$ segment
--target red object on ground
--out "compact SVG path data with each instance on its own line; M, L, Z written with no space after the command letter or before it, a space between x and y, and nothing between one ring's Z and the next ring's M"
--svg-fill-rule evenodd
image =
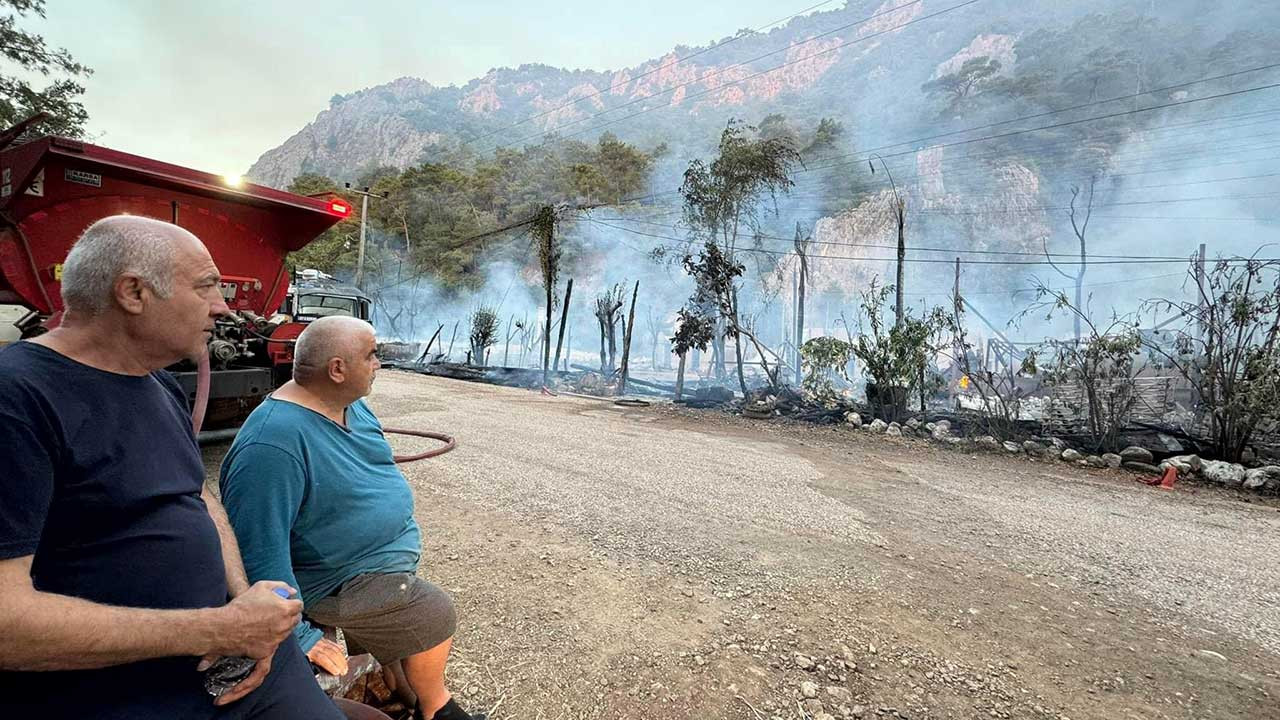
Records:
M1172 466L1168 466L1162 478L1159 486L1163 489L1172 489L1177 478L1178 472L1176 468Z

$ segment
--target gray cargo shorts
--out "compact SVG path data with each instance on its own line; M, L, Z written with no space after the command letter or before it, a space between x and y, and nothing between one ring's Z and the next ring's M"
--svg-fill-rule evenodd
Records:
M456 615L453 601L443 589L411 573L361 574L343 584L335 593L312 604L305 609L305 615L315 623L341 628L349 644L349 653L368 652L384 665L433 648L454 635L456 628Z

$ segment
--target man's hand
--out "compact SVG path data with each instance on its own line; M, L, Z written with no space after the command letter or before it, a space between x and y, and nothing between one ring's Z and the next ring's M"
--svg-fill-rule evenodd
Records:
M219 610L221 617L219 632L211 655L242 655L258 660L269 659L279 645L289 636L301 617L303 605L299 599L284 599L273 591L279 587L292 595L297 592L285 583L272 581L259 581Z
M272 660L272 654L258 660L254 669L244 680L242 680L213 701L215 706L221 706L229 704L243 698L262 684L270 672Z
M322 637L307 653L308 660L329 674L336 676L341 676L346 674L348 670L348 659L346 653L339 644Z

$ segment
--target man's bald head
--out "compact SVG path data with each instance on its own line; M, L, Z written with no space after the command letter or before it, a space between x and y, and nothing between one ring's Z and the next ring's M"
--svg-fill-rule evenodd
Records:
M347 316L331 316L321 318L310 323L298 337L294 351L294 379L299 385L315 389L335 383L331 375L331 362L336 359L342 360L342 371L348 373L368 360L367 355L375 345L375 335L373 327L367 321Z

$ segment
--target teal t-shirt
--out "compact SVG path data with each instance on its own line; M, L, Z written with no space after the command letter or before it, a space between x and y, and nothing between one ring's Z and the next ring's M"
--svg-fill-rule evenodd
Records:
M380 424L362 399L346 409L346 428L315 411L293 403L268 397L247 419L222 464L220 482L221 496L237 538L250 582L273 580L286 582L300 591L305 606L331 594L343 583L363 573L415 572L420 556L420 531L413 517L413 494L396 465ZM305 652L322 637L322 632L304 620L294 631Z

